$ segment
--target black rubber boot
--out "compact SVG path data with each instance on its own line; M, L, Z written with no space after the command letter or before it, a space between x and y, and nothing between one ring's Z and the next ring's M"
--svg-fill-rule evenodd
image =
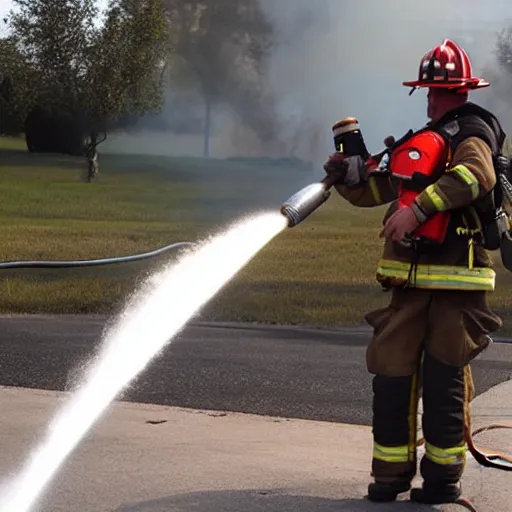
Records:
M378 483L370 483L368 487L368 491L367 500L374 502L392 502L396 500L398 495L406 492L410 490L410 485L403 483L390 484Z
M454 503L458 501L462 493L460 484L448 484L440 485L424 484L422 488L415 488L411 490L410 497L411 501L418 503L429 504L433 505L437 504Z

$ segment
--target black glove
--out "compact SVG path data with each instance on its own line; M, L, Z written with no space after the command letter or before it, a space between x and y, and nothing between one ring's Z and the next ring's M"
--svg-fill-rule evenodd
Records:
M366 174L366 168L364 159L360 156L356 155L347 157L339 153L331 155L331 156L324 166L324 169L328 175L335 177L339 176L338 181L350 187L354 187L359 186L361 182L365 180Z
M344 179L346 173L348 168L348 164L345 157L342 153L333 153L329 158L323 167L325 171L328 175L339 175L340 179Z

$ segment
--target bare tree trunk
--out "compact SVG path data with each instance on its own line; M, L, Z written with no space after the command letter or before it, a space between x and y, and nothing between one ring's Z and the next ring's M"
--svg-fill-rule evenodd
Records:
M102 140L98 141L98 132L90 132L90 141L86 148L87 170L86 182L91 183L97 178L99 174L99 167L97 147L108 138L107 137L106 132Z
M205 120L204 133L203 156L207 159L210 155L210 146L211 124L211 113L212 107L210 99L207 96L205 99Z

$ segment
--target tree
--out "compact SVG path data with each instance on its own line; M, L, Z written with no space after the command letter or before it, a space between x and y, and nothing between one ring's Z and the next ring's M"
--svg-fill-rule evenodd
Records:
M512 26L501 30L497 35L493 56L493 60L487 64L483 70L483 74L487 80L491 83L492 91L487 97L484 106L495 112L499 113L500 120L503 125L506 132L512 131L512 105L511 101L512 97L511 91L512 83ZM510 152L510 137L507 141L506 151Z
M96 22L99 14L95 0L14 0L18 10L10 13L8 22L16 49L29 66L32 74L32 89L33 101L44 114L39 115L38 120L56 117L75 120L80 138L87 138L87 143L82 143L82 153L86 155L89 167L88 180L92 180L97 170L97 146L106 139L107 132L121 115L138 115L158 109L162 103L163 75L167 45L167 27L164 15L163 0L110 0L105 15L105 22L98 26Z
M163 103L163 93L165 62L167 51L167 27L164 16L162 0L111 0L107 13L105 24L89 49L87 70L83 93L83 104L88 119L89 139L87 150L89 169L94 169L97 158L96 147L106 139L108 128L123 117L138 117L146 113L157 111ZM103 138L99 139L101 133Z
M88 49L93 41L96 31L94 24L98 11L94 0L13 0L19 11L11 11L8 22L18 46L19 50L36 72L39 83L37 90L38 96L44 98L45 105L56 105L67 107L76 107L79 101L81 81L86 71Z
M217 104L226 104L241 118L243 123L251 127L262 140L269 140L275 135L275 122L272 98L268 91L264 80L266 61L273 44L273 27L262 10L258 0L239 0L235 3L231 0L165 0L166 13L170 24L172 53L174 60L171 65L179 66L181 79L186 75L186 84L195 81L199 88L205 103L204 155L208 157L212 108Z
M24 120L29 110L33 105L33 97L32 93L34 77L30 65L22 54L18 51L15 40L11 37L0 39L0 133L12 135L22 133L23 129Z

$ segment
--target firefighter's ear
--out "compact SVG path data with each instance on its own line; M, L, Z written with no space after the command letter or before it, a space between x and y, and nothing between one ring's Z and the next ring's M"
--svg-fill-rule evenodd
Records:
M387 148L391 148L395 143L396 142L394 136L390 135L384 139L384 143Z

